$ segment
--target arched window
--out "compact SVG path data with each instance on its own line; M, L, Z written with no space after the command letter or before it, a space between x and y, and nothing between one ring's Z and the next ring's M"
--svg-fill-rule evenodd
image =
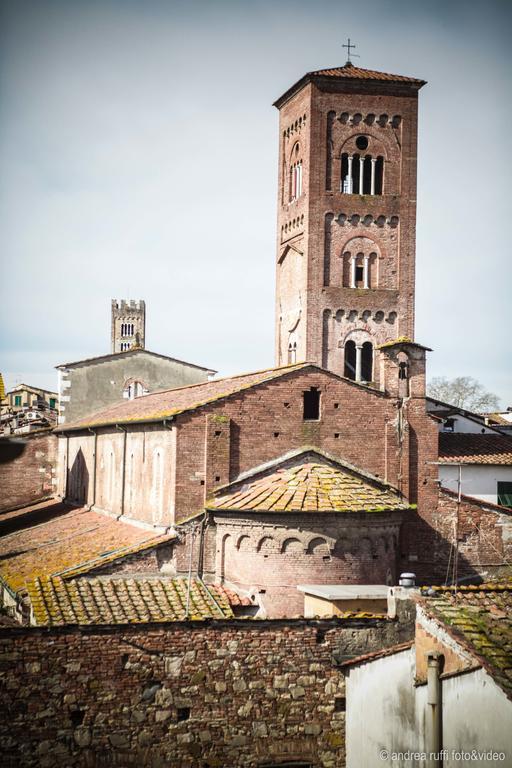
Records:
M288 346L288 364L294 364L296 363L297 355L297 343L295 342L290 342Z
M373 379L373 346L371 342L364 342L362 346L361 357L361 380L364 382L371 382Z
M142 395L148 393L148 390L142 381L138 380L128 380L125 384L123 391L123 396L128 399L133 399Z
M373 381L373 347L372 343L368 341L361 344L349 339L345 344L345 358L344 373L345 377L355 381L367 383Z
M341 172L340 191L345 194L376 195L381 195L383 192L383 176L384 160L383 156L378 156L343 153L341 157Z
M354 340L348 340L345 345L345 356L344 375L345 377L355 381L356 377L356 346Z
M292 202L299 198L302 194L303 184L303 177L302 160L300 156L300 147L297 143L292 151L289 173L289 201Z

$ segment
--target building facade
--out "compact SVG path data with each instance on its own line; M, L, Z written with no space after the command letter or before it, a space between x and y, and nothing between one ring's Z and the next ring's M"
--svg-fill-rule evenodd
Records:
M276 358L277 366L306 359L356 381L379 382L380 373L375 352L377 346L401 337L414 338L414 295L418 92L425 81L356 68L349 61L344 67L308 73L275 102L280 114L280 130L277 251Z
M146 311L145 302L142 300L122 300L112 299L111 304L111 352L114 353L126 351L135 348L145 349L145 331Z
M303 609L303 597L296 587L314 584L394 584L400 572L413 570L424 583L445 579L450 563L457 562L454 577L474 578L498 572L512 557L512 519L507 509L471 500L462 509L451 492L439 488L439 421L427 409L425 386L427 348L414 342L414 294L417 94L424 81L346 67L307 75L277 101L281 122L280 184L277 283L277 368L150 393L65 422L59 428L59 495L69 501L154 530L175 534L165 567L179 575L194 571L209 581L229 585L248 594L266 615L294 615ZM119 360L145 351L123 352Z
M216 372L210 369L135 347L122 352L87 359L56 366L59 373L59 423L63 424L73 422L82 418L86 415L125 399L132 399L156 390L184 386L205 381Z

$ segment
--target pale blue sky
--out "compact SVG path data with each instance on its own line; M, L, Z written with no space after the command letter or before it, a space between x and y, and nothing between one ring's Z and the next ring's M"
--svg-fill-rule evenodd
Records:
M55 364L109 352L111 298L145 298L147 306L147 348L218 369L223 375L273 365L274 274L278 116L271 102L308 70L344 64L342 45L348 35L356 42L360 66L425 78L429 83L420 93L417 255L417 340L432 347L429 375L472 375L501 396L503 406L512 405L512 375L510 335L511 256L508 241L510 158L507 136L512 122L510 91L510 5L509 1L327 0L229 0L176 2L172 0L14 0L0 3L0 247L1 259L0 366L9 387L19 380L55 389Z

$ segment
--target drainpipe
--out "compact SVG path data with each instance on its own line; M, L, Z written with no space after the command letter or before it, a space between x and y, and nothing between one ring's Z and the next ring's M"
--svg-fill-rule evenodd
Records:
M89 506L90 510L95 504L96 498L96 486L97 464L97 432L90 428L87 428L89 432L94 435L94 445L93 452L94 456L93 467L93 496L91 504Z
M121 491L121 512L120 516L124 516L125 494L125 490L126 450L127 435L127 431L128 430L117 424L116 423L116 428L124 433L123 448L122 478Z
M64 500L68 500L68 495L69 473L69 433L66 436L66 453L65 472L64 495Z
M439 677L440 673L440 667L442 660L442 654L436 651L428 651L427 654L427 709L426 738L427 768L441 768L442 764L441 754L442 718L441 685Z

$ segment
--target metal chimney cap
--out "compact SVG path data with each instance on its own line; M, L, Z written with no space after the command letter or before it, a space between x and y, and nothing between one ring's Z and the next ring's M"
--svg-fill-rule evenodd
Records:
M414 587L416 582L416 574L411 572L405 572L400 574L399 581L399 585L403 587Z

